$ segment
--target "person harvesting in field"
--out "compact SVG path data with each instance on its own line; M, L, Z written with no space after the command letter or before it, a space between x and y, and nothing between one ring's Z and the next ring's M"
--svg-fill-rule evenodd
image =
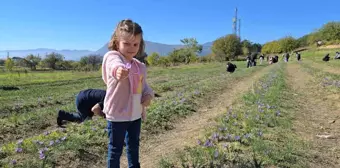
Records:
M140 167L139 158L139 143L141 127L141 119L145 119L146 115L145 107L149 106L154 96L153 90L148 85L146 81L147 73L145 64L142 63L133 57L144 52L144 47L143 32L141 26L137 23L129 19L126 19L119 22L115 29L108 46L109 51L104 56L102 66L102 78L107 87L106 94L104 101L104 107L103 112L105 113L108 124L109 145L108 146L108 167L115 168L120 166L120 159L123 149L124 139L125 137L128 162L128 167Z
M77 112L75 113L69 113L63 110L59 110L57 120L57 124L62 127L62 123L65 119L65 121L78 122L82 122L86 120L91 119L94 115L98 115L103 116L102 110L103 108L103 104L106 93L106 91L105 90L95 89L87 89L79 92L77 96L75 101Z
M226 71L232 73L236 70L237 66L235 64L228 62L227 61L227 66Z
M297 61L300 61L301 59L301 54L298 52L296 52Z

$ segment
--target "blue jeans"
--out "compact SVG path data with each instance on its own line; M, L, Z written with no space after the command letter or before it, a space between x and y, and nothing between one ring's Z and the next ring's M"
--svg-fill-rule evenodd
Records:
M126 151L128 160L128 164L129 168L140 168L139 157L139 145L141 125L141 119L139 119L134 121L120 122L116 122L108 121L108 134L109 138L108 153L108 168L119 168L120 166L120 158L122 153L124 141L124 137L125 138L126 144Z

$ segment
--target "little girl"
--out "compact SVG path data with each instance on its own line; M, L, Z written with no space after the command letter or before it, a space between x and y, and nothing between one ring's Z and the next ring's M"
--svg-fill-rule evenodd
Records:
M119 168L122 151L125 137L128 162L129 167L140 167L139 158L139 143L141 127L141 120L142 116L145 117L145 110L144 108L150 105L151 100L154 96L153 90L149 87L146 81L147 72L144 64L134 58L136 55L144 53L144 47L143 32L141 26L129 19L119 22L112 36L108 46L109 50L104 56L102 66L102 76L103 80L107 86L106 95L104 101L104 112L108 121L108 133L109 137L108 156L108 168Z

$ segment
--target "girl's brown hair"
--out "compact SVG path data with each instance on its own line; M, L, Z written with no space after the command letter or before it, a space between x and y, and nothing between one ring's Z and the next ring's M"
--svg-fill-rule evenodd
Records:
M118 50L118 46L117 46L119 38L122 34L127 33L133 36L139 35L140 33L141 37L141 40L139 50L137 54L137 55L141 55L144 54L145 42L144 44L143 35L143 31L141 27L138 23L134 22L130 19L126 19L121 21L120 21L116 27L114 32L113 33L110 41L108 45L108 49L109 51L116 50L116 51Z

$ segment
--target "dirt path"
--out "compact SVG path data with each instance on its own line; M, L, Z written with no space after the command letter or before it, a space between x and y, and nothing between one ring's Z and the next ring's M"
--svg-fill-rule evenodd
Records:
M321 87L315 80L314 77L303 71L299 65L295 64L288 64L287 72L288 74L288 82L293 90L294 96L294 101L297 105L295 114L296 116L294 123L294 129L301 138L311 143L311 149L312 153L308 154L312 157L310 158L308 164L309 167L325 167L329 168L334 167L340 167L340 106L339 108L340 93L336 94L329 92Z
M338 45L333 45L321 46L317 48L321 49L333 49L340 48L340 44Z
M203 132L206 128L212 125L211 120L226 112L226 107L232 104L232 102L249 89L252 85L252 83L267 72L272 67L270 66L258 71L254 73L252 77L247 78L243 78L242 80L235 82L235 88L229 90L221 95L217 95L216 99L212 102L208 104L206 108L202 108L198 110L198 112L192 115L176 124L174 129L163 134L150 138L147 142L141 143L141 152L140 157L141 167L150 168L156 167L160 159L164 156L172 153L176 150L184 149L184 147L196 144L197 139ZM125 164L121 167L126 167L126 160L123 156L121 164Z

